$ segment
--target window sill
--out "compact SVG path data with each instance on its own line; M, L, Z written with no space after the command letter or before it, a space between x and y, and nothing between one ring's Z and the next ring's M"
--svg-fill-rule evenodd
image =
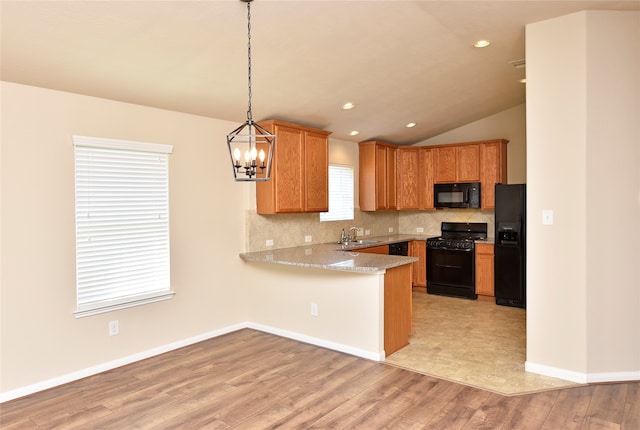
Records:
M74 312L74 318L81 318L115 311L123 309L171 299L175 294L174 290L157 294L129 299L125 302L108 303L98 304L93 304L84 308L78 309Z

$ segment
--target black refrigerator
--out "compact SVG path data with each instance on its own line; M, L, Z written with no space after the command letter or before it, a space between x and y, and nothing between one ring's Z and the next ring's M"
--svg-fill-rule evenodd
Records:
M495 184L495 258L494 271L496 304L517 307L526 308L526 184Z

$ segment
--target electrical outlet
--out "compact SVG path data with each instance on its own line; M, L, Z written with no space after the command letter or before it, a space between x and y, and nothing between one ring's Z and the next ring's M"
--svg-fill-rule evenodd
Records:
M310 235L305 235L305 238L304 236L305 243L309 243L312 242L312 236Z
M111 336L118 335L119 333L119 324L118 320L114 320L109 322L109 335Z
M370 230L368 229L365 230L365 235L370 235Z
M422 227L417 227L417 231L418 233L422 233L424 232L424 228Z
M266 246L269 247L273 246L274 244L273 240L272 239L268 239L267 241L266 239Z
M393 227L389 227L388 230L389 233L393 233L394 229Z
M318 316L318 305L315 303L311 303L311 315L314 316Z
M358 228L357 231L357 235L359 236L363 236L364 234L364 232L362 228Z

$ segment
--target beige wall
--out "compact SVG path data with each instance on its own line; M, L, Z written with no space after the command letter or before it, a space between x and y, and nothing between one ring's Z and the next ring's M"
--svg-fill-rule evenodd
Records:
M592 12L574 14L527 26L527 169L528 173L527 324L527 369L540 373L586 381L640 379L640 278L638 267L640 260L640 111L640 12ZM544 208L554 210L554 225L541 225L541 212Z
M236 124L189 115L3 82L0 87L2 123L1 138L1 275L0 392L5 393L35 384L47 385L46 381L60 382L88 371L171 344L214 333L246 321L245 291L237 275L244 267L238 256L244 243L244 217L248 186L233 181L224 137ZM171 284L177 295L171 300L79 319L74 318L75 296L74 174L72 134L171 144L175 147L170 159ZM120 335L108 336L108 320L119 319Z
M385 355L383 333L384 273L365 273L337 271L248 262L243 272L248 278L258 281L247 283L248 291L247 304L250 323L251 327L374 360L383 360ZM317 304L318 316L311 316L311 303Z

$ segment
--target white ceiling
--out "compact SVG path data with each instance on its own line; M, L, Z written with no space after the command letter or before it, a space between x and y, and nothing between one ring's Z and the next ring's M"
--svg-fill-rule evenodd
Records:
M327 129L338 139L358 141L376 138L399 144L412 144L525 102L524 68L515 68L509 62L525 58L525 24L587 9L640 10L640 1L402 1L256 0L251 5L253 116L256 120L275 118ZM239 0L109 1L1 1L1 80L66 91L233 121L239 124L245 120L248 100L247 65L247 5ZM480 50L471 46L478 39L490 39L493 45ZM346 112L340 106L349 100L357 106ZM350 130L360 130L358 137L347 136ZM409 121L418 123L414 129L404 127Z

